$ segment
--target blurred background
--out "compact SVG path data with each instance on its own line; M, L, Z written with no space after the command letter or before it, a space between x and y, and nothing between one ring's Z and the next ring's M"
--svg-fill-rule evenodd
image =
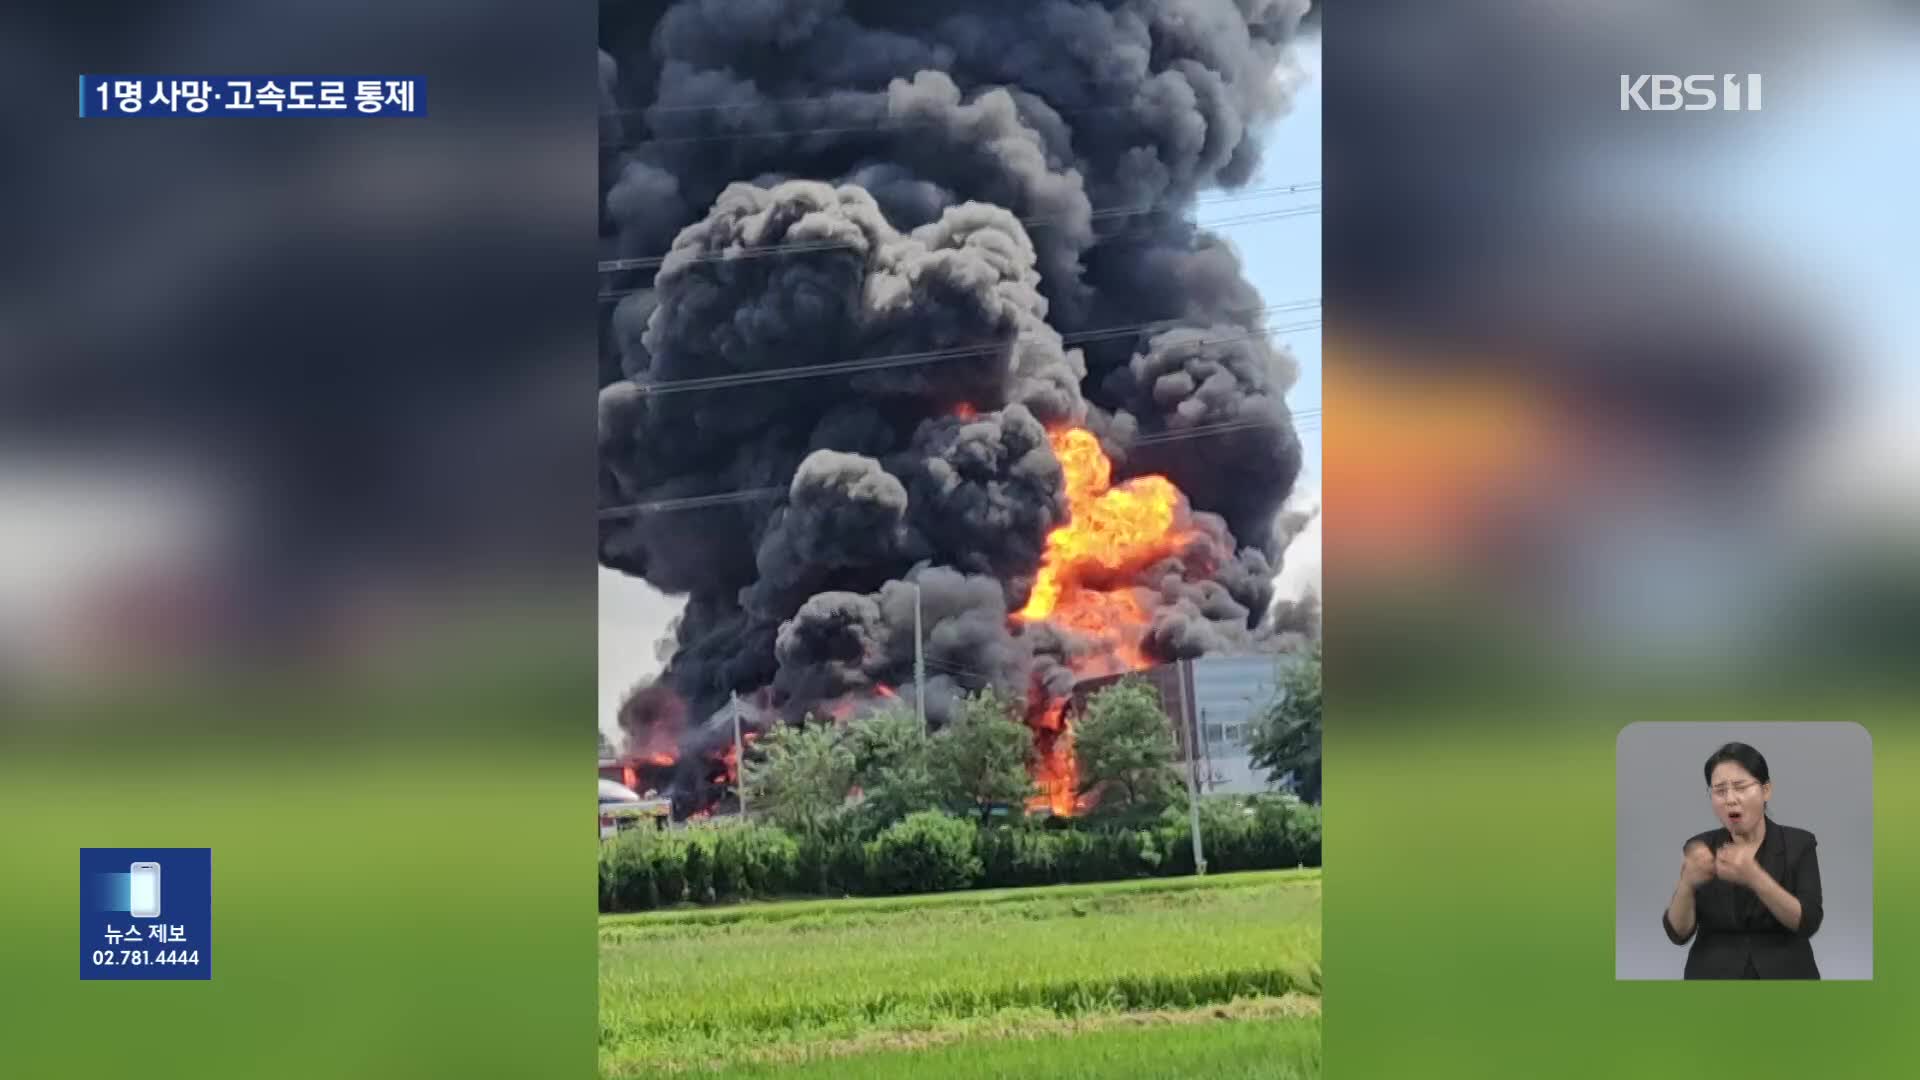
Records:
M593 752L593 442L597 108L592 5L205 3L11 5L0 22L0 454L0 877L7 882L0 941L0 1076L587 1076L594 1066L594 905L584 764ZM80 983L76 968L78 847L128 844L212 847L214 970L208 983ZM275 74L424 76L427 118L75 118L76 77L98 72L201 76Z
M1344 519L1342 552L1326 568L1350 588L1398 585L1479 609L1471 618L1521 619L1525 638L1586 674L1750 677L1758 670L1903 667L1887 621L1910 628L1916 569L1898 539L1914 526L1916 446L1904 417L1917 384L1905 354L1913 331L1911 249L1920 220L1907 194L1920 152L1903 119L1920 97L1911 25L1891 5L1827 4L1809 21L1803 5L1470 3L1444 6L1357 3L1329 12L1327 168L1338 173L1326 226L1327 284L1343 345L1328 370L1346 420L1329 426L1328 512ZM1763 111L1622 112L1619 74L1764 72Z
M1913 329L1916 144L1909 119L1920 97L1920 34L1910 5L1492 0L1434 4L1355 1L1327 6L1326 19L1326 458L1324 511L1329 799L1355 809L1328 822L1327 1051L1335 1075L1676 1075L1726 1062L1725 1033L1816 1021L1808 1038L1768 1043L1769 1067L1877 1076L1911 1055L1896 974L1920 958L1911 917L1920 910L1920 865L1900 838L1920 807L1899 777L1920 763L1911 654L1920 632ZM1613 984L1615 736L1631 721L1858 720L1875 740L1877 983L1853 987L1779 986L1758 997ZM1621 111L1619 77L1647 74L1764 76L1760 111ZM1714 824L1701 797L1700 819L1673 822L1673 844Z

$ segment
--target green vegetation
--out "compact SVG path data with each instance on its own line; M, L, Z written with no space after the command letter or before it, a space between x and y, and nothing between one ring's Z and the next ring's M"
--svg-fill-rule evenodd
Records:
M635 829L602 846L599 864L599 903L601 912L643 911L683 904L780 897L876 895L1181 876L1194 872L1190 827L1186 812L1170 807L1154 819L1121 823L1012 820L983 827L933 809L915 812L868 837L868 819L855 807L795 835L775 825L727 820L665 830ZM1320 860L1321 809L1284 794L1203 799L1199 820L1210 869L1220 872L1317 866Z
M751 906L605 918L601 930L601 1058L603 1075L624 1077L739 1068L723 1075L766 1076L765 1067L824 1061L822 1076L1141 1076L1113 1063L1211 1062L1206 1072L1147 1071L1144 1075L1239 1076L1274 1059L1306 1076L1318 1074L1317 1009L1282 1004L1321 992L1319 874L1301 871L891 899Z
M1134 817L1154 814L1184 799L1183 780L1174 762L1178 753L1170 725L1152 686L1127 679L1092 694L1083 716L1073 724L1074 750L1079 764L1081 793L1100 791L1096 809L1101 814Z
M865 846L869 883L878 890L895 893L963 889L980 878L982 863L975 851L976 829L968 823L933 810L916 812L890 826Z
M745 768L753 799L772 820L793 833L814 833L841 808L854 779L854 753L840 742L831 726L818 725L802 727L776 727L756 748L756 753L748 756Z
M1256 723L1251 745L1253 766L1267 770L1275 778L1293 772L1293 790L1305 801L1319 803L1322 785L1322 670L1320 646L1316 645L1309 659L1294 666L1282 677L1278 693Z
M1045 888L1013 888L905 896L750 903L603 917L600 924L602 942L625 935L648 936L677 932L677 928L697 928L745 922L770 923L811 919L823 923L844 924L871 916L948 908L1017 909L1026 918L1062 913L1057 909L1085 903L1147 894L1171 896L1203 890L1211 892L1241 888L1265 888L1284 881L1317 882L1321 872L1317 869L1290 870L1053 886Z
M855 782L863 795L858 813L863 830L877 831L917 810L940 805L941 799L934 772L931 741L918 715L901 705L871 712L854 720L848 727L846 736L855 759Z
M1031 731L1019 718L1020 703L988 690L962 699L951 722L931 736L904 707L883 708L841 727L823 723L771 732L748 751L745 765L755 819L715 821L667 831L633 829L601 847L598 908L604 913L775 897L879 895L1175 876L1194 872L1187 795L1173 761L1175 743L1151 687L1125 681L1096 693L1073 731L1084 793L1096 793L1096 811L1081 818L1029 818ZM1204 799L1199 820L1211 868L1219 872L1319 865L1320 809L1286 794Z
M1020 718L1021 704L990 689L962 698L953 721L933 737L934 779L942 798L951 807L977 815L981 824L986 824L995 808L1006 806L1022 807L1034 792L1027 765L1033 746L1031 729Z

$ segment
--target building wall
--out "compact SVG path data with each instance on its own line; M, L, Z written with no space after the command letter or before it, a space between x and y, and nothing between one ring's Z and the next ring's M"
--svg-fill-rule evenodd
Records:
M1280 673L1298 660L1286 655L1265 654L1245 656L1207 656L1191 661L1190 708L1200 735L1200 775L1203 792L1210 794L1248 794L1275 789L1264 770L1254 769L1248 747L1258 715L1273 698ZM1084 710L1086 698L1101 688L1128 677L1141 678L1155 689L1174 729L1183 766L1189 737L1178 717L1181 698L1176 665L1165 665L1124 676L1111 676L1085 680L1075 687L1073 713Z
M1283 666L1295 662L1285 656L1257 655L1233 657L1202 657L1192 662L1194 721L1201 733L1201 771L1203 791L1210 794L1246 794L1274 789L1266 772L1253 767L1249 747L1255 722L1276 694L1277 681Z

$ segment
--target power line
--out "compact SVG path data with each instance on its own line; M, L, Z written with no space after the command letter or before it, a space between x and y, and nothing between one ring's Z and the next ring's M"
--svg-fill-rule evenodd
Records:
M788 254L861 248L865 241L806 241L681 255L678 260L688 263L723 262ZM1214 229L1321 213L1320 203L1305 206L1263 211L1232 218L1191 223L1195 228ZM622 260L613 269L658 268L674 255L670 254ZM1102 242L1149 238L1156 234L1147 228L1113 233L1097 239ZM1048 218L1022 219L1021 224L1029 228L1040 228L1063 219L1061 215ZM597 295L603 301L643 291L645 286L628 289L606 291Z
M981 345L952 347L918 352L864 357L824 364L796 366L636 384L637 392L647 396L745 386L771 382L849 374L916 365L969 356L989 355L1012 346L1012 340ZM1169 324L1169 319L1152 322L1097 329L1061 335L1063 345L1130 336L1145 332L1163 332L1184 327ZM1252 310L1251 314L1263 316L1318 307L1318 298ZM1198 345L1239 340L1269 331L1254 331L1234 337L1198 340L1184 344ZM1320 326L1320 319L1270 331L1278 334Z
M856 248L861 245L837 240L813 243L701 253L685 256L682 261L689 263L728 262L777 255ZM1322 208L1317 205L1261 212L1237 218L1190 223L1194 228L1215 229L1255 224L1320 213ZM1150 239L1157 234L1152 229L1137 229L1109 234L1098 238L1098 243L1120 242L1138 239ZM615 301L632 294L646 291L652 286L637 286L632 288L604 291L596 295L600 302ZM651 265L662 263L669 257L659 257L654 259L636 260Z
M926 656L925 663L930 667L943 668L971 675L985 675L986 673L946 660L932 656Z
M1131 216L1193 205L1209 205L1266 197L1277 194L1293 194L1321 190L1322 183L1317 181L1282 185L1273 185L1241 191L1232 191L1216 195L1199 196L1186 200L1163 200L1155 202L1096 209L1091 212L1093 218Z
M991 674L929 656L924 661L927 667L935 669L940 672L970 676L991 682L994 678Z
M852 374L925 364L968 355L984 355L999 349L998 345L859 359L799 368L787 368L640 385L637 389L646 396L668 393L730 388L796 379ZM1319 327L1323 320L1312 320L1282 327L1264 328L1226 337L1202 339L1181 343L1187 345L1206 345L1233 342L1267 334L1291 333ZM1140 330L1086 335L1080 341L1130 335Z
M860 248L867 242L863 241L830 240L780 243L757 247L679 254L679 261L687 263L721 262L799 253ZM1191 223L1195 228L1214 229L1321 213L1321 203L1258 211L1236 217ZM661 255L602 261L597 267L601 273L635 269L656 269L675 256L674 251ZM1045 227L1068 219L1068 215L1045 215L1019 219L1021 225L1029 229ZM1151 237L1154 232L1137 229L1099 237L1100 242ZM1109 217L1136 216L1171 208L1171 204L1150 209L1110 208ZM604 301L643 291L645 287L600 292L598 298ZM1316 183L1300 190L1313 190L1320 186Z
M942 116L922 119L883 119L879 123L801 128L783 128L747 131L710 132L694 135L638 135L599 143L602 149L627 150L660 145L683 145L751 139L803 138L822 135L865 134L888 134L900 132L953 127L953 118ZM1062 117L1134 111L1133 104L1052 108L1053 113ZM642 109L603 111L600 118L646 111ZM962 102L962 108L974 102Z
M598 142L599 150L628 153L655 146L678 146L760 139L796 139L836 135L885 135L953 127L951 117L933 117L924 119L884 119L876 123L794 128L714 132L689 135L630 134L623 132L621 137ZM1106 113L1134 111L1134 106L1128 105L1051 107L1054 114L1062 118ZM642 109L601 111L599 119L647 111Z
M1134 216L1193 205L1208 205L1268 197L1272 195L1303 193L1320 190L1323 184L1319 180L1282 185L1274 185L1188 200L1163 200L1158 202L1099 208L1090 211L1090 218L1099 219ZM843 241L797 241L790 244L775 244L736 252L699 253L689 259L698 259L700 255L728 257L754 257L783 250L825 250L858 245ZM656 255L599 261L597 271L604 273L658 266L674 253L670 251ZM1063 215L1042 215L1020 219L1022 225L1031 229L1067 218Z
M1012 345L1011 340L982 345L950 347L909 353L887 354L818 365L807 365L679 379L639 385L638 390L649 396L801 378L817 377L923 363L972 355L987 355ZM1076 344L1142 333L1181 328L1170 324L1171 319L1123 325L1070 333L1061 337L1062 344ZM1260 316L1319 307L1318 297L1256 309L1230 309L1227 313Z
M786 494L790 486L766 486L762 487L630 504L598 510L597 517L602 520L633 516L647 513L711 507L751 501ZM1257 418L1230 421L1167 432L1154 433L1134 440L1128 448L1178 441L1231 431L1273 426L1274 418ZM1317 408L1288 416L1317 416L1321 410ZM929 658L928 664L939 663Z
M908 81L897 78L889 80L888 86L875 88L845 88L834 93L784 98L769 98L744 102L715 102L673 105L656 104L600 111L601 117L649 112L681 113L747 109L763 111L769 108L843 102L851 95L889 93L893 81ZM1105 87L1139 90L1168 75L1183 75L1176 70L1143 71L1133 78L1098 78L1079 76L1072 79L1074 87L1087 89ZM959 86L955 86L963 93L982 93L995 90L1020 91L1045 101L1045 95L1016 84L984 82L970 87ZM1132 107L1116 105L1084 106L1054 106L1049 102L1049 107L1064 116L1086 111Z
M789 485L778 485L685 497L664 499L601 510L598 515L601 519L622 516L627 516L627 512L638 513L702 508L752 500L757 498L786 493L789 489Z
M1272 427L1272 420L1265 418L1244 418L1236 420L1148 434L1133 441L1131 447L1161 444L1241 430Z

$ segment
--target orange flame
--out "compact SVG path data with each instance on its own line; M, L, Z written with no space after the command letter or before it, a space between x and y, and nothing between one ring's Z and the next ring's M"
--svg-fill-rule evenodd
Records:
M1148 475L1113 484L1111 461L1091 431L1071 428L1050 432L1049 439L1065 473L1069 520L1048 535L1042 562L1026 606L1013 617L1020 621L1046 620L1104 642L1106 651L1073 659L1076 674L1107 675L1151 666L1140 645L1150 617L1129 579L1140 570L1175 552L1192 537L1180 523L1183 495L1165 476ZM1042 791L1030 801L1029 810L1049 809L1066 817L1085 808L1087 801L1078 795L1079 772L1064 700L1048 701L1037 687L1029 721L1035 729L1034 779Z
M892 688L884 684L877 684L876 689L880 696L892 700L899 700L899 695Z
M1041 791L1028 801L1027 809L1031 812L1046 809L1059 816L1071 816L1080 808L1078 763L1073 750L1072 734L1065 718L1066 700L1049 703L1035 725L1036 760L1033 765L1033 778Z
M1047 619L1103 634L1116 626L1143 627L1147 615L1127 587L1100 589L1100 582L1122 582L1126 575L1172 553L1186 537L1175 525L1182 496L1171 482L1162 476L1141 476L1114 486L1111 479L1112 465L1095 436L1081 428L1050 432L1050 440L1066 474L1069 520L1048 535L1041 566L1027 604L1017 616L1024 621Z
M1188 539L1188 531L1176 526L1183 496L1164 476L1143 476L1113 485L1111 463L1095 436L1081 428L1050 432L1050 440L1066 474L1069 520L1050 533L1029 602L1016 617L1023 621L1045 619L1107 643L1107 655L1076 663L1076 671L1094 675L1141 669L1151 664L1138 645L1149 616L1126 579L1130 574L1172 553Z

